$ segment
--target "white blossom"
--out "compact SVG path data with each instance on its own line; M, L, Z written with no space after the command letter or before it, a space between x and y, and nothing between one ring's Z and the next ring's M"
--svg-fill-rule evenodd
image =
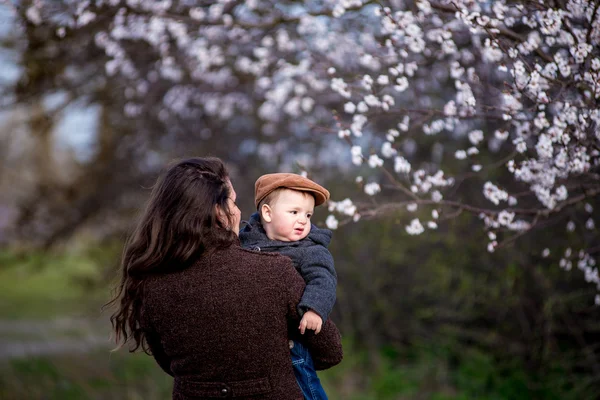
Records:
M538 155L542 159L547 159L552 158L553 154L553 146L552 142L548 136L542 133L538 138L538 143L536 144L536 148Z
M494 137L499 140L504 140L508 139L508 131L507 131L498 130L494 132Z
M416 218L411 221L410 225L406 226L406 230L409 235L419 235L424 232L424 228L419 219Z
M397 154L397 150L392 147L392 143L386 141L382 146L381 151L382 155L386 158L390 158Z
M550 249L546 248L542 251L542 256L543 258L547 258L550 254Z
M408 88L409 84L407 78L403 76L403 77L398 78L396 81L397 84L394 87L394 89L398 92L403 92Z
M373 78L369 75L364 75L361 83L366 90L371 90L373 82Z
M584 62L589 53L591 52L593 48L591 44L587 43L580 43L575 46L571 47L570 50L571 53L575 59L576 63L580 64Z
M351 102L348 102L344 104L344 110L346 113L353 114L356 110L356 106L355 104Z
M357 209L353 203L351 199L347 198L343 200L338 202L329 200L328 209L330 212L333 211L350 216L354 215L356 213Z
M376 168L382 166L384 162L383 159L382 159L375 154L371 154L368 160L368 163L371 168Z
M409 131L408 130L410 121L410 117L408 116L404 116L401 122L397 125L399 130L403 132Z
M395 129L389 129L387 135L386 134L386 139L390 142L394 142L395 140L399 135L399 131Z
M467 154L465 150L457 150L455 153L455 158L461 160L465 159L467 158Z
M400 156L396 156L394 160L394 168L395 172L400 173L409 173L411 170L411 165L404 157Z
M371 94L364 97L364 102L370 107L380 107L381 105L381 101L375 96Z
M494 204L498 205L500 201L505 201L508 199L508 195L505 191L500 189L495 185L488 181L484 185L484 190L483 192L485 197Z
M586 222L585 226L588 230L592 230L595 229L595 224L593 219L591 218L589 218Z
M472 155L479 154L479 149L478 149L475 147L469 147L471 148L467 149L467 155Z
M29 21L35 25L37 25L41 24L42 20L40 12L40 10L35 4L27 8L26 12L26 16Z
M370 182L372 183L367 183L364 187L364 192L369 195L372 196L380 192L382 190L381 189L379 184L375 182Z
M484 137L483 135L483 131L479 130L473 130L475 131L471 131L468 135L470 141L473 145L477 145L482 141Z
M341 78L333 78L331 82L331 88L342 96L346 98L350 98L351 94L347 89L348 87L347 83Z
M358 112L362 113L366 113L368 111L368 107L365 101L360 101L358 104L357 108Z
M449 116L455 116L457 113L458 108L457 110L456 104L454 100L450 100L444 107L444 115Z
M342 139L346 137L349 137L351 134L350 130L346 129L344 130L339 130L338 133L338 137Z
M357 165L361 165L363 161L362 152L362 148L359 146L352 146L351 150L352 160L353 164Z
M367 118L363 115L359 114L353 116L353 121L350 128L351 132L357 137L361 137L362 135L362 129L366 123L367 122Z
M519 137L513 140L513 144L515 144L516 148L516 149L519 153L523 153L527 150L527 146L523 138Z
M513 220L515 216L515 213L506 211L507 210L502 210L498 215L498 223L501 225L506 226L510 224Z
M556 189L555 196L558 201L562 201L567 199L568 195L568 192L565 186L563 184Z
M377 79L377 83L381 85L385 85L389 84L389 77L386 75L380 75Z
M390 107L395 105L395 99L391 96L387 94L386 94L382 96L382 108L387 111Z
M326 221L325 222L328 229L335 230L338 228L339 221L336 219L334 215L329 215L326 219Z

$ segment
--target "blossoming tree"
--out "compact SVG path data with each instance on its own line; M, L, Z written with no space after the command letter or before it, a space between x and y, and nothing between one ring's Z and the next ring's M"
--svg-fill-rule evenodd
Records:
M572 232L577 228L575 220L582 221L584 232L578 249L563 248L560 266L570 271L574 260L586 279L600 287L600 281L593 253L598 251L598 237L592 213L600 191L599 171L600 139L600 61L599 57L600 25L597 2L569 1L564 8L539 2L520 3L463 1L431 2L416 2L415 10L404 6L375 8L381 24L380 39L383 45L375 52L365 52L363 58L368 71L360 79L346 78L341 71L333 78L331 88L345 98L344 117L338 118L339 136L351 143L352 162L357 165L367 162L370 167L383 169L387 181L398 193L399 200L360 210L348 200L331 204L330 209L356 218L361 215L378 216L400 206L414 212L419 204L432 209L427 228L436 229L440 219L450 218L463 211L475 213L481 218L489 236L488 250L492 252L528 232L565 220L562 228ZM485 200L460 196L455 189L459 183L472 178L481 180L481 192ZM409 158L422 146L433 142L426 137L435 137L432 148L433 162L412 166ZM464 165L459 176L445 174L443 152L450 153ZM422 234L426 229L420 219L414 218L405 229L411 235ZM374 137L368 155L358 140L366 130ZM364 184L364 191L372 196L381 190L378 181ZM364 129L382 119L386 121L375 129ZM390 113L397 115L397 125L389 118ZM546 247L541 255L548 257L551 251ZM337 220L332 216L328 221L334 226Z
M291 1L146 1L134 0L56 1L36 0L25 6L28 20L35 24L55 24L57 35L67 37L93 31L96 45L105 52L105 75L122 86L127 103L124 111L131 119L152 115L166 130L193 124L201 128L204 119L220 120L232 132L250 122L267 137L283 130L300 142L304 132L325 137L327 146L347 142L347 154L336 159L353 167L359 188L374 201L344 200L330 202L329 228L361 218L381 218L402 209L406 214L406 233L417 236L466 211L479 217L488 236L487 249L492 252L529 233L550 227L579 234L578 246L542 250L543 257L554 256L567 271L576 265L590 282L600 287L595 255L600 250L594 214L600 192L600 28L599 3L585 0L519 2L463 0L415 1L334 0L299 3ZM477 193L462 189L478 186ZM280 152L290 151L289 147L278 146Z

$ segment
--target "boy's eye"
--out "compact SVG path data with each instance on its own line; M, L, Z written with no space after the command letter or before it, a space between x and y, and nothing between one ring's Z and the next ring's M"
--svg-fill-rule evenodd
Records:
M307 218L311 218L312 216L313 215L309 213L308 215L307 213Z
M297 213L297 211L289 211L294 215L298 214Z

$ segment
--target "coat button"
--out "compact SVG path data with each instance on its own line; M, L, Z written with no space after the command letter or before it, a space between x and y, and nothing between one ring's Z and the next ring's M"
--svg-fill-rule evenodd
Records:
M227 388L222 388L221 391L221 395L223 396L227 396L229 392Z

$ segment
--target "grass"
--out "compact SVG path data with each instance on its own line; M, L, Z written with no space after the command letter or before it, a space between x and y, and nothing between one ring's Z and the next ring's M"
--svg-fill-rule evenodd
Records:
M452 343L428 343L399 350L389 347L383 348L376 354L370 354L351 341L345 340L345 358L340 366L318 373L331 400L518 400L533 399L564 400L584 398L569 394L562 383L560 367L552 376L544 377L531 389L532 379L518 363L503 366L491 356L471 348L462 348ZM125 351L111 353L105 348L82 353L0 360L0 399L34 400L39 399L83 400L108 399L138 400L169 399L173 380L159 368L152 358L142 353L129 354ZM97 283L103 281L99 271L113 255L109 252L97 251L75 254L32 254L17 256L7 253L0 253L0 320L18 325L18 320L42 322L51 327L50 320L61 317L82 317L98 319L99 307L108 298L108 288ZM0 341L41 339L49 337L35 333L0 332ZM87 329L63 327L51 336L77 340ZM102 325L108 332L108 323Z
M124 352L109 353L108 351L100 351L87 354L49 357L41 357L13 360L0 366L0 399L34 400L39 399L55 400L136 399L169 399L172 386L172 378L163 373L156 365L152 358L144 354L128 354Z
M355 350L350 342L345 342L346 356L342 364L319 374L330 400L483 400L576 399L563 391L547 392L532 392L525 384L519 368L510 369L508 375L499 370L490 357L483 355L466 354L464 365L452 370L444 348L422 348L412 355L399 355L404 361L394 360L383 350L377 366L369 363L367 355L364 351ZM14 360L0 365L0 399L34 400L38 399L93 400L99 399L132 400L170 399L172 378L163 373L152 358L142 353L129 354L125 351L112 353L102 350L86 354L42 357Z
M405 349L400 352L390 348L383 348L374 359L379 359L374 364L371 356L353 346L351 342L345 344L345 359L340 366L319 374L326 390L332 400L470 400L529 400L533 399L562 400L591 399L590 393L584 396L574 393L564 380L562 371L558 369L553 373L539 378L537 384L533 385L534 377L527 374L525 369L516 361L509 364L502 364L489 354L483 353L473 348L462 348L455 343L441 341L437 343L425 343Z
M0 317L5 327L12 328L0 332L0 340L7 342L81 339L92 332L101 337L108 333L108 321L99 328L100 307L109 298L109 290L103 282L101 273L108 263L114 263L117 253L108 249L74 253L31 253L20 255L0 251ZM30 400L45 399L49 400L124 399L169 399L173 380L159 369L152 358L144 354L130 354L125 351L110 353L107 347L85 352L8 359L0 359L0 399ZM56 319L91 321L91 326L66 325L55 324ZM34 326L22 331L17 327L30 323Z
M70 315L87 315L98 316L100 305L107 300L108 293L106 289L98 289L94 287L94 283L100 280L101 265L95 260L88 256L77 254L42 254L36 253L18 256L7 253L0 253L0 319L23 319L27 318L44 319Z

